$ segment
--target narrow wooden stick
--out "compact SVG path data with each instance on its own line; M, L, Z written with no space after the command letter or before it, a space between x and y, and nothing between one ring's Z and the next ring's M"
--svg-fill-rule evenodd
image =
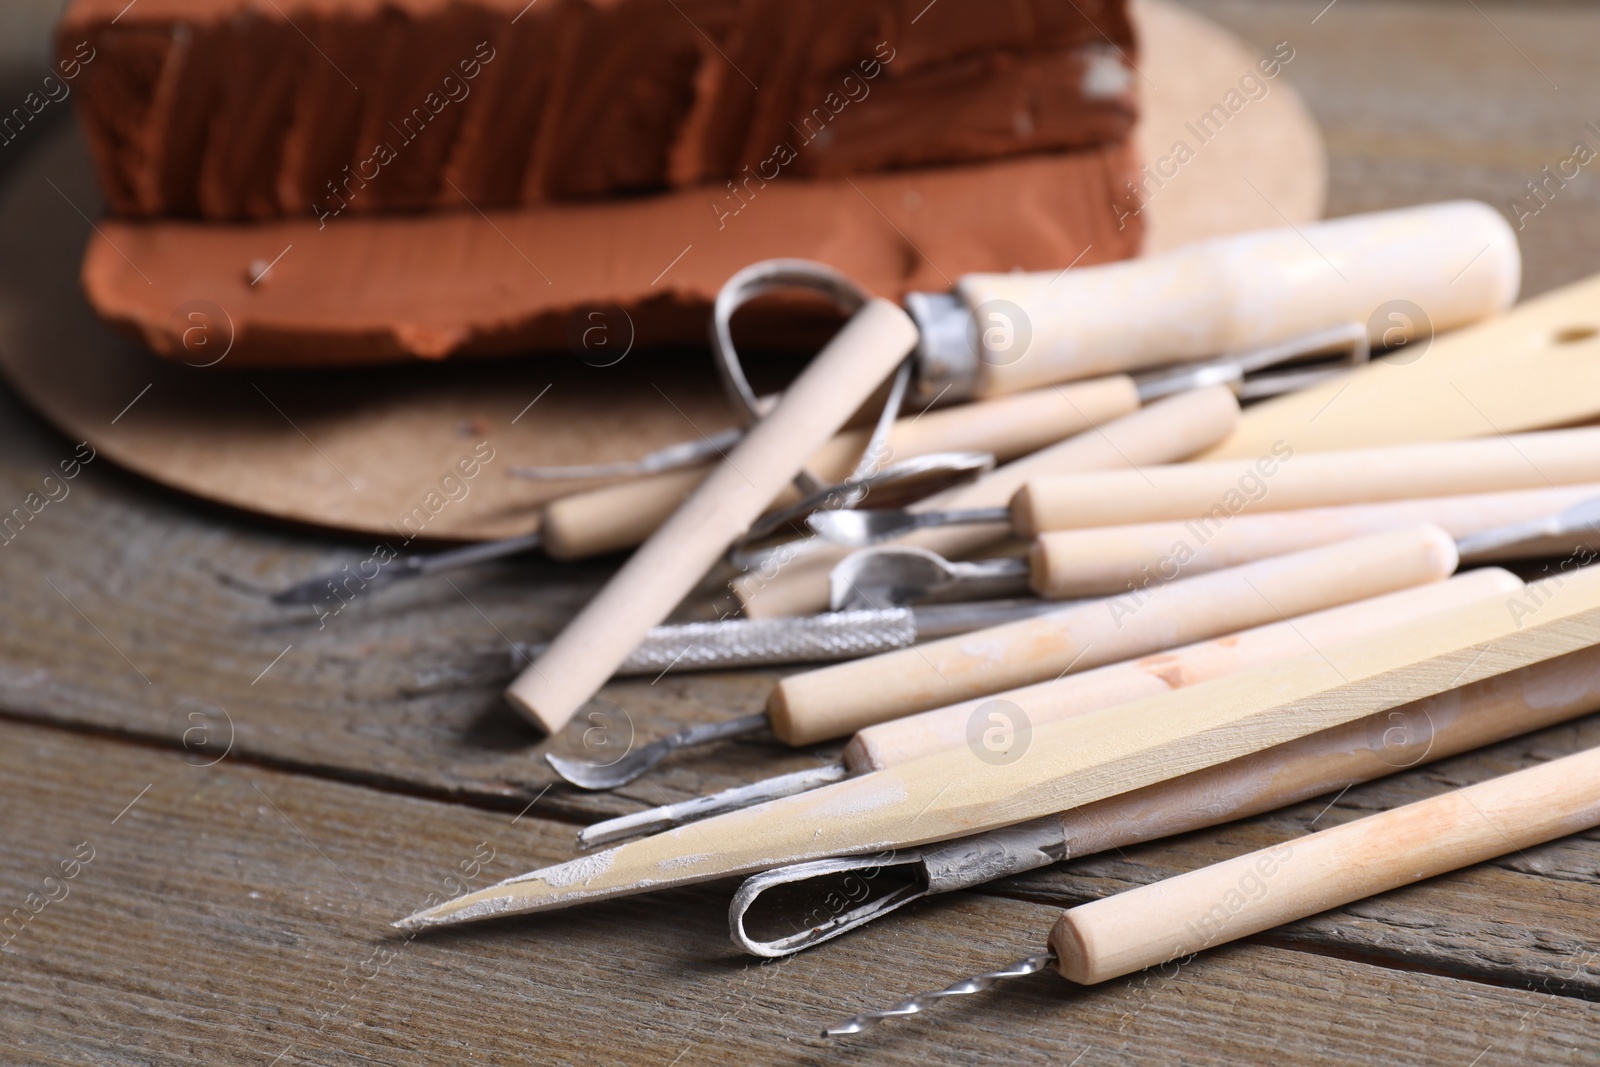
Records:
M1083 985L1101 982L1357 900L1600 825L1600 747L1362 819L1067 910L1056 922L1049 939L1062 975Z
M1506 596L1524 585L1514 574L1498 568L1484 568L1451 578L1335 607L1178 648L884 722L858 731L844 750L843 761L848 771L859 774L898 765L968 743L971 723L983 705L995 700L1016 707L1030 729L1182 688L1238 671L1284 660L1360 638L1378 629L1416 622L1443 611L1494 596Z
M1553 515L1574 504L1600 496L1600 482L1580 485L1297 510L1239 514L1224 521L1196 519L1045 532L1037 536L1030 551L1033 590L1043 597L1064 599L1112 595L1177 576L1190 577L1256 560L1415 523L1434 523L1456 538L1510 524ZM1511 553L1525 557L1561 553L1600 538L1600 534L1590 531L1561 540L1530 543Z
M992 452L1002 464L1138 409L1138 390L1129 377L1117 375L905 416L894 423L883 464L939 451ZM551 500L541 512L542 548L554 559L578 559L633 547L643 542L709 474L705 466L649 475ZM825 481L840 482L851 474L871 434L867 428L840 432L807 461L806 468ZM778 507L794 501L798 495L787 489L774 502Z
M861 309L786 390L778 405L752 429L724 461L630 559L506 692L511 704L548 732L558 731L605 682L652 626L659 624L802 468L806 460L827 442L915 345L917 334L911 320L894 304L877 298Z
M1114 420L1094 424L1093 428L999 468L971 485L949 490L918 503L913 510L956 509L1004 506L1028 479L1043 475L1107 469L1132 470L1146 464L1173 463L1189 457L1230 433L1241 417L1237 400L1225 386L1214 386L1171 397ZM770 570L757 570L731 583L748 616L764 618L826 611L829 601L828 575L834 565L850 553L845 549L829 545ZM1004 524L944 528L922 531L893 543L921 546L951 558L960 558L1008 537L1010 532Z
M1437 527L1419 526L1348 541L1171 583L1146 593L1080 604L1038 617L789 676L776 685L767 707L773 731L795 746L846 735L870 725L1118 661L1447 577L1458 563L1453 541Z
M1013 500L1013 520L1019 532L1029 536L1048 531L1172 520L1197 520L1221 526L1238 514L1570 485L1600 481L1600 429L1586 428L1467 440L1298 455L1290 442L1279 440L1269 451L1251 460L1228 460L1056 476L1031 481Z

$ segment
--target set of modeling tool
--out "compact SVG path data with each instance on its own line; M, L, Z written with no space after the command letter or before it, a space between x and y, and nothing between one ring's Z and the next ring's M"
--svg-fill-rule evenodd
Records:
M531 913L743 875L729 913L733 941L756 956L780 956L820 944L918 900L1093 853L1257 815L1600 709L1600 573L1580 566L1600 543L1600 429L1566 428L1600 413L1600 405L1548 379L1591 334L1571 292L1512 308L1521 269L1514 235L1487 206L1456 202L1227 238L1129 262L1053 272L964 276L949 293L914 293L901 305L875 298L835 271L800 261L761 262L731 278L714 307L711 347L740 425L630 461L516 471L520 478L573 481L574 492L544 505L539 535L408 561L396 574L426 574L536 547L562 560L638 546L590 602L550 641L519 644L510 704L554 735L616 676L787 664L760 713L703 722L601 765L552 755L549 763L578 788L615 789L669 757L710 760L726 739L766 734L796 748L849 739L807 769L599 822L579 833L577 858L500 882L400 920L412 929ZM832 1027L841 1035L1050 966L1090 985L1600 822L1599 754L1587 751L1065 911L1039 955ZM756 298L800 290L848 316L835 336L780 394L757 396L733 347L733 313ZM819 919L792 914L793 892L852 875L872 890ZM733 619L672 621L705 582L730 582L744 611ZM1270 865L1273 892L1213 923L1206 910L1225 886ZM1531 582L1490 563L1566 556L1550 575ZM325 576L278 595L289 602L315 595ZM1424 726L1393 735L1395 717Z

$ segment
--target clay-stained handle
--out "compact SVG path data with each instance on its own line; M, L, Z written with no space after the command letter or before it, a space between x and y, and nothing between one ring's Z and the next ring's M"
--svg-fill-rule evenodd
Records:
M971 484L934 495L918 503L912 510L961 509L1004 506L1029 478L1079 471L1126 470L1147 464L1174 463L1202 450L1231 433L1241 417L1237 400L1225 386L1213 386L1173 396L1116 419L1086 419L1092 428L1000 468ZM756 571L732 583L748 615L758 617L810 614L828 609L828 572L849 550L829 546L795 560L772 572ZM961 558L1005 538L1009 532L1004 524L947 527L922 531L892 543L924 547L950 558ZM1078 386L1061 386L1062 395L1071 395ZM1074 398L1071 406L1087 415L1084 405Z
M1038 617L791 676L777 684L767 706L773 730L783 740L796 746L847 735L873 724L1212 637L1442 579L1454 571L1458 559L1452 539L1436 526L1418 526L1374 535L1175 582L1135 595L1086 603Z
M1030 552L1032 586L1041 597L1061 599L1114 595L1156 580L1193 576L1259 559L1414 523L1434 523L1456 538L1511 524L1557 514L1568 507L1600 495L1600 483L1583 485L1372 504L1238 515L1224 519L1194 520L1047 532L1036 537ZM1579 545L1600 541L1600 534L1589 531L1568 538L1555 552L1565 554ZM1545 555L1549 546L1543 539L1522 555ZM1515 549L1502 551L1497 558L1513 558Z
M1255 460L1228 460L1045 477L1029 482L1012 501L1014 524L1029 537L1047 531L1162 521L1207 519L1214 523L1242 513L1268 512L1600 482L1600 429L1585 428L1447 442L1303 454L1282 440Z
M1097 983L1402 886L1600 825L1600 747L1329 829L1067 910L1049 935L1062 975L1081 984Z
M794 477L806 460L827 442L915 345L918 335L909 317L892 303L877 298L861 309L793 382L774 409L755 426L670 518L652 535L506 692L512 704L550 733L559 730L583 703L593 696L652 627L658 625Z
M879 770L968 743L974 716L987 719L980 707L997 699L1020 709L1029 729L1193 685L1223 675L1286 659L1357 638L1384 627L1404 625L1486 597L1507 595L1524 587L1519 578L1500 568L1483 568L1448 579L1375 597L1158 653L880 723L858 731L844 750L843 761L852 774Z
M1138 389L1128 376L1115 375L1056 388L1043 389L906 416L895 422L881 464L942 451L987 452L1004 463L1139 409ZM646 476L556 499L543 508L540 527L545 552L554 558L568 560L603 554L639 545L670 515L708 474L708 466ZM871 430L861 429L839 433L809 460L806 467L824 481L837 482L849 477L869 440ZM775 506L793 502L794 494L785 490Z
M1065 272L982 274L963 276L956 289L974 315L985 347L980 392L993 395L1065 380L1203 358L1260 347L1314 331L1353 322L1368 325L1374 345L1383 345L1396 322L1378 310L1401 299L1424 310L1436 331L1480 320L1512 304L1520 284L1520 255L1514 233L1499 212L1480 202L1456 201L1218 238L1157 255Z

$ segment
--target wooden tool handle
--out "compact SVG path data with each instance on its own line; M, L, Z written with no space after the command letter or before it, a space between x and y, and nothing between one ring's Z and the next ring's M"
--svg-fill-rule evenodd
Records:
M797 746L846 735L873 724L1207 638L1445 578L1458 563L1453 541L1437 527L1420 526L1374 535L1172 583L1137 594L1074 606L1051 614L791 676L777 684L767 706L773 730L783 740Z
M1457 201L1214 239L1155 256L1062 272L979 274L962 277L956 289L976 318L977 334L984 346L981 391L992 395L1064 380L1240 352L1349 322L1367 324L1377 346L1396 325L1379 309L1400 299L1424 310L1434 329L1442 330L1478 320L1511 305L1520 284L1520 256L1514 233L1500 214L1482 202Z
M1036 537L1030 552L1032 586L1040 596L1059 599L1114 595L1176 571L1191 576L1404 525L1434 523L1456 538L1510 524L1550 516L1584 500L1600 496L1600 483L1583 485L1370 504L1239 515L1224 521L1189 520L1047 532ZM1544 540L1533 547L1538 555L1565 553L1600 536L1590 531L1568 538L1550 554Z
M1115 375L1056 388L1044 389L907 416L895 421L882 464L942 451L988 452L1004 463L1139 409L1138 389L1128 376ZM553 558L567 560L613 552L642 543L686 498L710 471L705 466L645 476L556 499L543 508L540 527L544 550ZM807 469L825 481L840 482L851 474L870 438L870 430L858 429L837 434L807 462ZM794 493L785 490L774 503L779 507L794 500Z
M1019 492L1012 505L1014 522L1028 537L1046 531L1176 520L1203 520L1202 527L1215 530L1240 513L1279 511L1600 482L1600 429L1577 429L1458 441L1303 454L1282 440L1255 460L1228 460L1143 468L1137 471L1105 471L1034 479Z
M1199 452L1231 432L1241 416L1237 400L1225 386L1214 386L1174 396L1117 418L1095 418L1076 392L1080 385L1058 387L1087 427L1081 433L1013 462L970 484L924 499L913 510L962 509L1005 505L1027 480L1041 475L1093 470L1126 469L1154 463L1172 463ZM828 607L828 573L849 551L828 547L790 562L775 573L755 572L732 583L748 615L758 617L809 614ZM1003 524L928 529L894 542L927 548L950 558L960 558L1005 538L1009 532Z
M1092 984L1195 953L1206 948L1600 824L1600 748L1596 748L1330 829L1067 910L1057 921L1049 939L1061 973L1074 982Z
M916 344L917 335L911 320L896 305L877 298L861 309L786 390L778 405L757 424L672 516L654 533L507 691L511 703L550 733L560 729L584 702L592 697L651 628L660 623L791 480L800 468L843 424Z
M1570 720L1600 708L1600 645L1591 647L1427 698L1196 772L1064 812L1058 818L1069 855L1078 856L1136 844L1227 822L1334 792L1351 785Z
M984 703L1000 699L1020 709L1031 728L1192 685L1216 677L1349 641L1381 628L1406 624L1486 597L1509 594L1524 584L1509 572L1496 568L1482 568L1453 578L1331 608L1222 637L939 708L870 726L859 731L845 748L843 762L854 774L883 769L968 743L970 725Z
M1409 345L1369 366L1338 375L1327 382L1253 405L1237 433L1204 458L1253 458L1281 438L1306 452L1522 432L1594 421L1600 414L1600 332L1595 310L1600 304L1600 274L1530 300L1499 316L1437 338L1427 345Z

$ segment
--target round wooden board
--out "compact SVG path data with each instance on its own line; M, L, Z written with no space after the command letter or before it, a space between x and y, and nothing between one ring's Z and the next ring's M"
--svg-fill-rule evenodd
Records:
M381 379L362 371L285 371L213 376L162 360L104 328L87 306L77 284L79 261L99 201L87 158L75 132L62 131L25 160L0 197L0 370L26 399L75 440L87 440L104 456L157 482L224 504L280 518L368 534L474 539L510 536L534 528L538 503L582 483L533 483L506 476L512 465L578 462L631 456L734 423L702 353L626 363L600 371L565 359L387 367ZM1260 80L1256 56L1215 24L1159 0L1140 0L1134 6L1143 41L1138 74L1144 106L1137 142L1146 161L1170 160L1179 141L1188 147L1186 162L1165 164L1169 176L1147 186L1147 252L1201 238L1317 218L1324 202L1326 157L1315 124L1285 77ZM1254 74L1254 96L1203 142L1194 124Z

